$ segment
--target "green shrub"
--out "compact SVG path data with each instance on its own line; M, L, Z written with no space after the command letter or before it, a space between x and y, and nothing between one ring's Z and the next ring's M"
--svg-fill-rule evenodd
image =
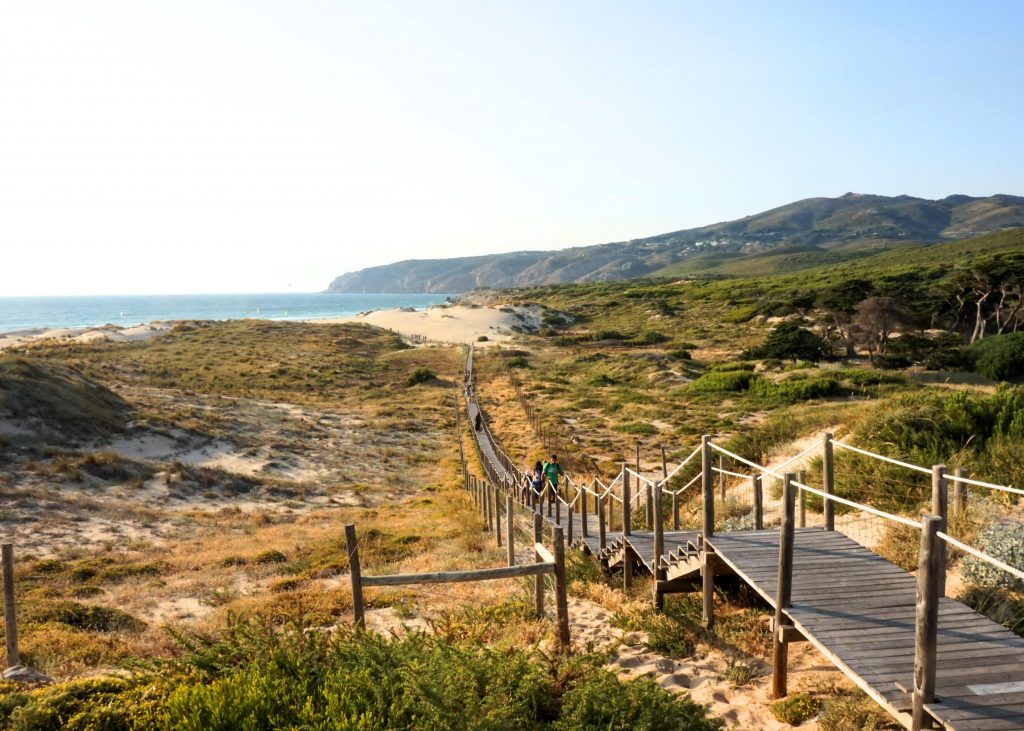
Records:
M485 342L489 341L489 337L486 335L479 335L476 339L477 342Z
M506 365L510 368L529 368L530 366L529 362L526 357L517 356L506 359Z
M691 350L682 348L676 348L668 352L668 357L674 360L683 360L687 361L692 360Z
M793 404L817 398L821 398L839 393L840 389L839 381L826 375L813 378L791 378L775 383L768 382L758 379L753 382L750 389L751 394L760 398L784 404Z
M613 427L615 431L631 434L645 436L653 435L658 433L657 428L650 424L645 422L633 422Z
M737 392L746 390L756 377L752 372L745 371L709 372L699 377L689 384L689 389L694 392L699 393Z
M747 322L759 313L757 305L750 305L737 308L725 314L720 318L722 322L729 324L739 324Z
M1024 331L987 337L972 344L967 348L967 353L973 362L975 371L984 376L993 380L1006 380L1024 375Z
M268 549L258 554L254 557L253 562L260 565L283 563L288 561L287 557L280 551L273 549Z
M1024 524L1016 521L1004 521L990 526L981 532L976 538L976 547L991 556L1017 569L1024 570ZM971 556L964 557L962 572L965 579L987 588L998 587L1015 587L1020 584L1019 580L999 568Z
M1000 586L991 586L987 587L969 584L958 595L958 600L976 611L1005 626L1018 635L1024 636L1024 593L1004 588Z
M801 360L816 362L820 360L829 353L829 346L820 336L802 327L795 322L782 322L775 326L762 345L749 351L750 356L756 358L771 358Z
M821 708L821 702L808 693L798 693L771 704L770 709L773 715L779 722L797 726L817 715Z
M637 344L646 345L652 345L666 342L671 339L671 338L655 330L648 330L635 338L633 342Z
M30 620L37 623L53 622L63 624L73 628L97 632L138 631L145 628L145 623L117 608L93 605L86 605L71 601L56 601L36 604L29 615Z
M414 370L407 379L406 384L408 386L413 386L430 381L435 378L435 374L429 369L425 367L419 367Z

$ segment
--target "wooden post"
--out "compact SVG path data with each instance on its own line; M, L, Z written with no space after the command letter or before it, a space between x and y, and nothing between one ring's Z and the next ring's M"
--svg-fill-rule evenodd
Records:
M501 514L501 506L499 492L498 488L496 486L493 491L493 496L494 500L493 507L495 519L495 524L494 528L496 544L497 547L502 547Z
M835 494L834 477L834 450L832 442L832 433L825 433L823 440L823 491L829 495ZM824 529L831 531L835 529L834 522L834 501L825 498L823 506L824 518Z
M680 502L678 493L673 493L672 498L673 528L674 532L679 530L679 524Z
M726 476L724 473L724 456L719 454L719 472L720 494L720 498L724 505L726 498Z
M507 559L509 567L515 565L514 529L515 527L514 512L514 499L512 495L507 495L506 500L507 546Z
M955 517L962 518L966 516L968 503L968 491L966 483L956 479L953 483L953 493L954 497L953 502L953 514ZM967 468L958 468L955 473L957 478L963 478L967 477Z
M710 436L704 434L701 439L702 473L702 501L703 499L701 568L702 584L702 598L703 602L702 617L704 627L710 629L714 624L713 602L715 559L708 541L714 534L714 489L712 468L713 458L710 443Z
M945 465L935 465L932 469L932 514L941 518L939 530L946 533L948 526L948 486L943 474L946 470ZM935 547L938 554L939 590L939 596L945 596L946 576L946 543L940 540Z
M635 443L635 470L638 475L641 474L640 455L640 450L641 448L639 440Z
M780 534L780 547L778 563L776 605L773 640L772 699L778 699L787 695L788 645L784 638L783 627L785 623L784 610L790 606L791 595L795 531L794 527L795 497L794 475L787 472L784 476L783 493L783 513Z
M661 609L664 605L663 595L658 589L658 582L666 579L665 569L660 565L664 549L663 494L660 484L654 491L654 536L653 557L654 577L653 588L655 609Z
M702 490L703 504L702 537L705 541L713 535L714 531L714 490L712 469L713 465L713 458L710 443L710 436L704 434L701 439L702 475Z
M645 488L646 514L646 522L648 527L653 529L654 523L654 504L653 489L652 485L648 481Z
M937 635L938 625L938 611L944 570L941 564L943 542L937 535L945 521L941 516L924 516L922 523L922 532L919 556L918 586L916 610L915 652L912 721L912 731L923 729L929 720L923 705L935 701Z
M545 485L544 492L547 499L547 516L552 517L555 499L555 493L549 480L545 480Z
M599 498L597 502L598 521L599 531L599 548L603 551L606 547L607 519L607 514L605 502L608 498Z
M571 501L567 506L567 515L566 538L569 547L573 546L574 532L574 510Z
M589 493L585 488L581 488L581 534L584 539L589 536L588 515L588 507Z
M365 628L364 606L362 593L361 576L361 571L358 550L358 543L355 524L349 524L345 525L346 547L349 559L349 565L352 595L353 613L355 626L359 629Z
M660 447L663 481L668 480L668 475L666 455L666 451L664 445L661 445Z
M538 574L535 578L535 585L534 589L535 599L535 611L537 617L544 617L544 580L543 575ZM542 525L543 517L538 513L534 513L533 517L534 521L534 543L542 543L543 535ZM535 562L540 564L543 560L539 552L535 552Z
M561 501L560 496L557 490L553 490L552 493L554 497L555 519L556 525L561 525Z
M555 526L553 530L553 553L555 561L554 577L559 650L566 652L570 649L570 637L567 598L567 584L565 564L565 544L561 526Z
M763 530L763 481L760 473L754 473L751 477L752 483L754 506L754 530Z
M801 489L799 492L799 527L804 528L806 527L806 508L807 492ZM799 482L802 484L806 484L806 474L805 470L799 470Z
M483 481L483 491L482 495L484 504L485 530L489 531L493 530L492 503L491 494L491 487L489 481Z
M629 535L631 532L631 493L630 474L627 470L625 462L623 465L623 474L622 519L622 531L623 535Z

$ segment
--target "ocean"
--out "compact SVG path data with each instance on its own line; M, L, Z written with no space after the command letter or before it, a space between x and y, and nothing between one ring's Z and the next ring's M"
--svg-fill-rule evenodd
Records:
M0 333L37 329L78 328L95 327L110 324L126 327L159 320L184 320L191 319L214 320L249 318L277 320L300 320L349 316L369 310L403 307L423 308L444 302L449 294L387 294L269 293L264 294L146 295L122 296L16 297L0 297Z

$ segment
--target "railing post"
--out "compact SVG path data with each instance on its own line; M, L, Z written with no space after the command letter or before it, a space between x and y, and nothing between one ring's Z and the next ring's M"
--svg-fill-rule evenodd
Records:
M959 479L953 481L953 517L962 518L966 516L968 504L968 490L966 484ZM967 477L967 469L961 467L956 470L955 474L957 478L963 478Z
M788 652L788 643L784 639L783 628L785 621L784 610L790 606L791 597L795 528L795 487L793 483L794 475L787 472L784 476L783 493L783 513L780 531L780 546L778 564L776 604L773 639L772 698L777 699L787 695Z
M823 440L823 491L829 495L835 494L834 477L834 450L832 442L833 437L832 433L825 433ZM834 501L825 498L823 507L824 519L824 529L831 531L835 529L834 520Z
M672 497L673 531L679 531L679 524L680 502L678 493L673 493Z
M941 518L941 523L938 530L946 532L948 528L948 485L943 475L946 470L945 465L935 465L932 469L932 514ZM935 547L938 554L938 569L939 575L938 584L940 597L945 595L946 575L946 548L945 543L940 541Z
M547 498L547 516L552 518L555 499L556 495L550 480L545 479L544 493Z
M483 489L482 494L484 505L485 530L489 531L493 531L492 501L491 496L491 489L490 482L485 480L482 485Z
M567 600L567 585L565 565L565 543L561 526L555 526L553 532L553 556L555 560L554 577L559 650L566 652L570 649L570 633Z
M567 505L567 515L566 538L568 546L571 547L573 543L574 535L574 509L570 500Z
M588 507L589 493L585 487L581 489L581 536L585 539L589 536L588 515Z
M645 485L646 516L646 522L648 527L653 529L654 523L653 487L649 481Z
M606 547L607 521L606 501L608 496L598 499L597 504L599 535L599 549L603 551Z
M661 564L664 548L663 497L662 486L658 485L654 492L654 537L653 556L654 578L653 587L655 608L660 609L664 607L664 598L658 587L660 581L665 581L666 573Z
M493 508L495 519L494 529L496 544L497 547L501 547L502 543L501 516L501 506L499 496L499 491L497 487L493 488Z
M713 458L710 443L710 436L704 434L701 439L702 475L702 496L703 500L702 531L702 537L705 541L714 535L714 507L713 462Z
M713 606L714 602L714 585L715 559L708 540L714 535L714 489L712 468L713 464L709 435L703 435L701 439L702 474L702 497L703 503L701 568L702 584L702 618L704 627L710 629L714 624Z
M915 655L913 686L912 731L923 729L928 719L924 706L935 700L938 611L941 594L940 586L944 572L940 562L944 544L937 534L942 528L945 519L939 516L925 516L922 521L922 532L919 556L918 585L916 610Z
M799 527L804 528L806 527L806 509L807 493L803 490L799 490ZM806 474L805 470L799 470L799 480L800 484L807 484L806 479Z
M720 498L724 505L727 496L726 477L724 473L724 455L719 455L719 474Z
M627 469L626 463L623 463L622 480L623 489L622 506L622 532L624 536L631 534L631 493L630 474Z
M507 556L508 566L515 566L514 530L515 526L514 513L514 499L512 495L506 495L506 502L507 542Z
M345 528L346 548L348 555L352 595L353 614L355 626L359 629L365 628L364 606L362 593L360 561L358 551L358 543L355 524L347 524Z
M552 493L554 497L555 521L556 525L561 525L561 501L559 492L557 489L553 489Z
M544 579L542 574L538 574L535 578L534 593L536 617L544 617ZM538 513L533 513L534 526L534 543L542 543L543 535L542 525L543 517ZM540 564L543 560L539 552L535 552L535 562Z
M761 474L755 472L751 477L753 494L754 506L753 514L754 516L754 530L763 530L763 482Z

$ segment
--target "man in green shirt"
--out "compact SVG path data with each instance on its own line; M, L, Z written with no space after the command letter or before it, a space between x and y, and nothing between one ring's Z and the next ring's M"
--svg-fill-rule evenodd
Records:
M545 483L550 482L551 490L549 494L549 502L553 502L557 493L559 475L564 475L564 471L558 461L557 455L552 455L551 460L544 463L543 468L543 472Z

